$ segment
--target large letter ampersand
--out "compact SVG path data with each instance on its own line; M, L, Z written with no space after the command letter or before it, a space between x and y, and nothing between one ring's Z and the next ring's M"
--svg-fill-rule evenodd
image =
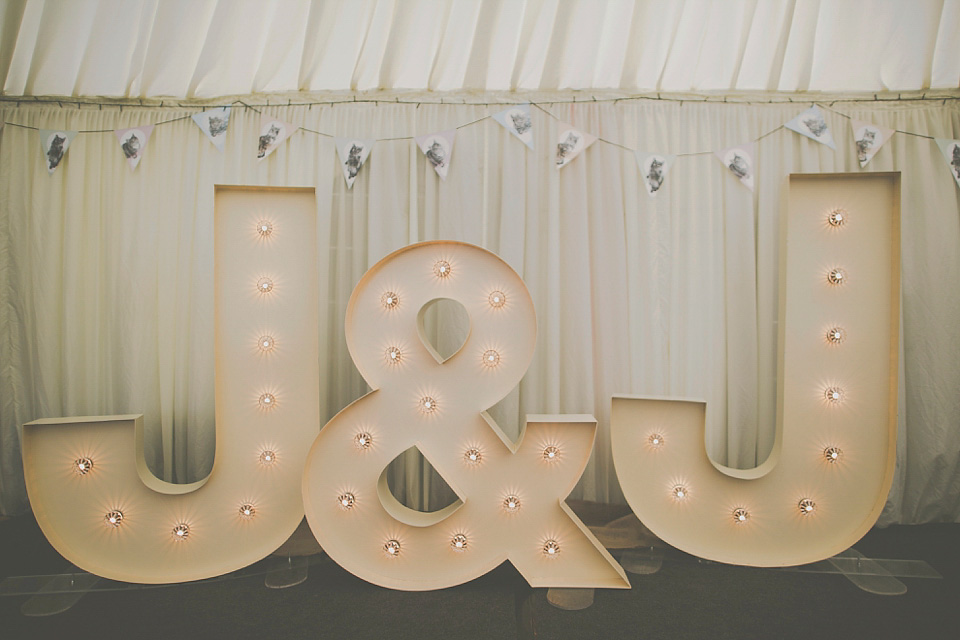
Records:
M411 591L450 587L480 576L509 558L532 586L629 588L625 573L563 502L583 471L592 448L597 422L590 416L531 416L518 444L511 442L485 412L519 383L534 353L536 330L534 307L523 281L505 262L481 248L456 242L432 242L405 247L382 260L365 275L353 292L346 315L346 337L351 356L373 391L342 410L322 430L308 454L303 479L304 508L312 530L327 553L353 574L381 586ZM398 455L415 445L459 496L459 501L435 513L418 512L401 504L388 489L384 469ZM470 331L464 345L444 362L423 338L423 308L438 297L461 302L471 318Z

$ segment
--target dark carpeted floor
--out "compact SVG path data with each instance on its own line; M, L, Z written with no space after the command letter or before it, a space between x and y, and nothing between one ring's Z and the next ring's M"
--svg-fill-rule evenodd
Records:
M877 596L862 591L840 575L810 574L702 563L677 551L668 551L661 570L650 576L629 575L634 588L628 591L597 591L594 605L582 611L560 611L546 601L546 589L531 590L509 564L464 586L441 591L416 593L390 591L362 582L327 559L312 562L307 581L291 589L265 589L262 575L222 581L144 589L87 593L71 610L46 618L28 618L19 611L28 596L0 596L0 638L7 640L60 638L73 640L126 638L175 640L196 638L331 639L508 639L533 637L523 630L535 625L537 638L556 639L855 639L960 639L960 523L894 527L870 532L855 548L869 557L925 560L945 577L941 580L903 578L909 592L901 596ZM52 550L29 515L0 522L0 577L68 571L69 565Z

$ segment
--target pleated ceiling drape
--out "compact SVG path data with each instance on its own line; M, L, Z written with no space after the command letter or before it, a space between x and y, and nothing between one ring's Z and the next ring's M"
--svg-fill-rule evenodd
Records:
M539 316L539 340L533 364L520 386L490 412L515 437L526 413L592 413L601 423L594 455L573 497L623 502L612 464L608 425L611 393L627 393L707 399L707 448L716 461L747 468L767 457L774 434L779 197L788 172L860 172L847 120L827 110L837 151L781 128L758 142L757 193L751 193L710 154L678 157L656 199L646 196L632 152L599 141L559 172L552 161L559 120L533 108L536 150L530 151L490 118L458 130L448 178L441 182L411 140L378 141L351 191L345 186L332 139L301 130L259 165L255 159L260 115L237 105L230 123L225 154L218 153L189 118L156 127L137 171L129 171L112 132L79 134L56 173L47 176L37 132L8 124L0 133L0 503L8 515L26 510L17 426L41 417L145 413L147 460L159 477L184 482L204 476L211 468L214 442L212 217L214 184L316 187L320 262L322 414L328 418L367 390L346 352L342 323L347 299L364 271L389 252L412 242L441 238L477 243L501 255L521 274L531 291ZM863 171L900 171L903 175L903 334L898 472L882 522L960 521L960 194L933 140L896 134ZM624 100L543 106L558 118L628 147L673 154L714 150L759 138L805 108L796 104L738 104ZM365 138L394 138L449 129L496 112L500 106L377 103L373 104L264 107L264 111L317 132ZM197 109L2 104L3 121L44 128L107 130L176 119ZM950 101L837 102L834 109L881 126L960 139L960 108ZM412 505L444 505L451 497L420 460L410 456L392 472L392 484Z
M628 91L900 91L960 88L960 0L7 0L0 7L0 86L6 95L108 96L194 98L253 93L309 91L622 89Z

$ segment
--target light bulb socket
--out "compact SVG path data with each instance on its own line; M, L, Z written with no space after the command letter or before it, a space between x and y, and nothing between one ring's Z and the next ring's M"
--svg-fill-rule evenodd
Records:
M499 290L495 290L489 294L488 299L490 306L496 309L502 308L506 303L506 297L504 293Z

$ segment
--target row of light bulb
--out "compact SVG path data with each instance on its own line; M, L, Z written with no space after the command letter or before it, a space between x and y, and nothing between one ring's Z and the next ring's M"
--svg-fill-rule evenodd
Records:
M501 356L499 352L493 349L487 349L481 355L481 363L488 368L493 368L498 366L501 361ZM398 365L402 362L404 355L400 348L395 346L391 346L386 349L385 354L386 360L389 364Z
M354 440L356 447L362 450L366 450L372 447L374 440L372 435L364 430L355 435ZM561 449L556 445L551 444L546 446L542 449L541 456L544 461L551 462L558 461L561 456ZM465 450L463 457L464 461L472 465L479 465L482 461L483 455L480 449L476 447L471 447ZM421 402L434 402L430 399L426 398Z
M270 278L265 276L257 279L256 288L259 294L267 294L273 291L274 287L274 281ZM272 335L266 334L258 338L257 343L258 348L263 352L271 352L275 347L275 340ZM258 399L259 406L264 409L270 409L276 406L276 396L271 393L267 392L261 394ZM257 223L256 229L261 238L265 239L271 235L273 231L273 224L268 220L262 220ZM272 463L274 457L265 453L260 456L261 461L268 464Z
M114 509L107 512L104 516L104 522L111 527L118 528L123 524L125 516L122 510L118 509ZM171 531L171 536L178 541L186 540L190 534L190 525L184 522L177 522ZM238 512L239 516L245 519L252 519L256 513L256 508L253 504L247 503L242 503L238 508Z
M544 557L553 559L558 557L560 553L560 545L556 540L552 539L545 540L541 547L541 552ZM468 550L469 546L469 539L465 534L459 533L451 537L450 542L450 547L453 551L460 552L464 552ZM396 539L388 539L383 546L383 551L388 558L396 558L400 556L402 549L401 543Z
M400 304L400 295L393 291L385 291L380 298L380 302L383 307L388 310L396 309ZM499 309L505 306L506 302L506 294L500 290L494 290L488 294L487 300L489 305L495 309ZM263 291L269 291L272 287L272 281L266 278L260 279L271 288ZM262 286L258 280L258 291Z
M830 463L838 462L841 457L843 452L839 447L830 445L824 448L822 454L825 460ZM654 433L649 435L647 440L650 446L655 449L661 449L665 444L665 437L660 433Z
M670 492L675 500L682 501L689 499L690 495L690 491L688 487L682 484L678 484L671 488ZM800 514L805 516L810 515L816 510L816 504L812 499L806 498L802 498L797 504ZM733 509L732 514L735 523L740 524L744 523L750 518L750 514L748 510L741 507Z
M521 500L516 494L508 494L502 498L501 506L504 512L510 514L520 513L522 504ZM337 504L339 508L345 511L351 510L356 506L357 500L356 496L351 492L344 492L337 496ZM683 488L678 486L675 490L675 494L680 498L684 497L682 493L677 494L676 491Z
M75 473L82 476L86 476L92 472L94 468L94 460L88 456L84 456L74 460L72 465ZM258 456L260 463L267 465L271 465L276 461L277 455L273 450L265 449L260 452Z

